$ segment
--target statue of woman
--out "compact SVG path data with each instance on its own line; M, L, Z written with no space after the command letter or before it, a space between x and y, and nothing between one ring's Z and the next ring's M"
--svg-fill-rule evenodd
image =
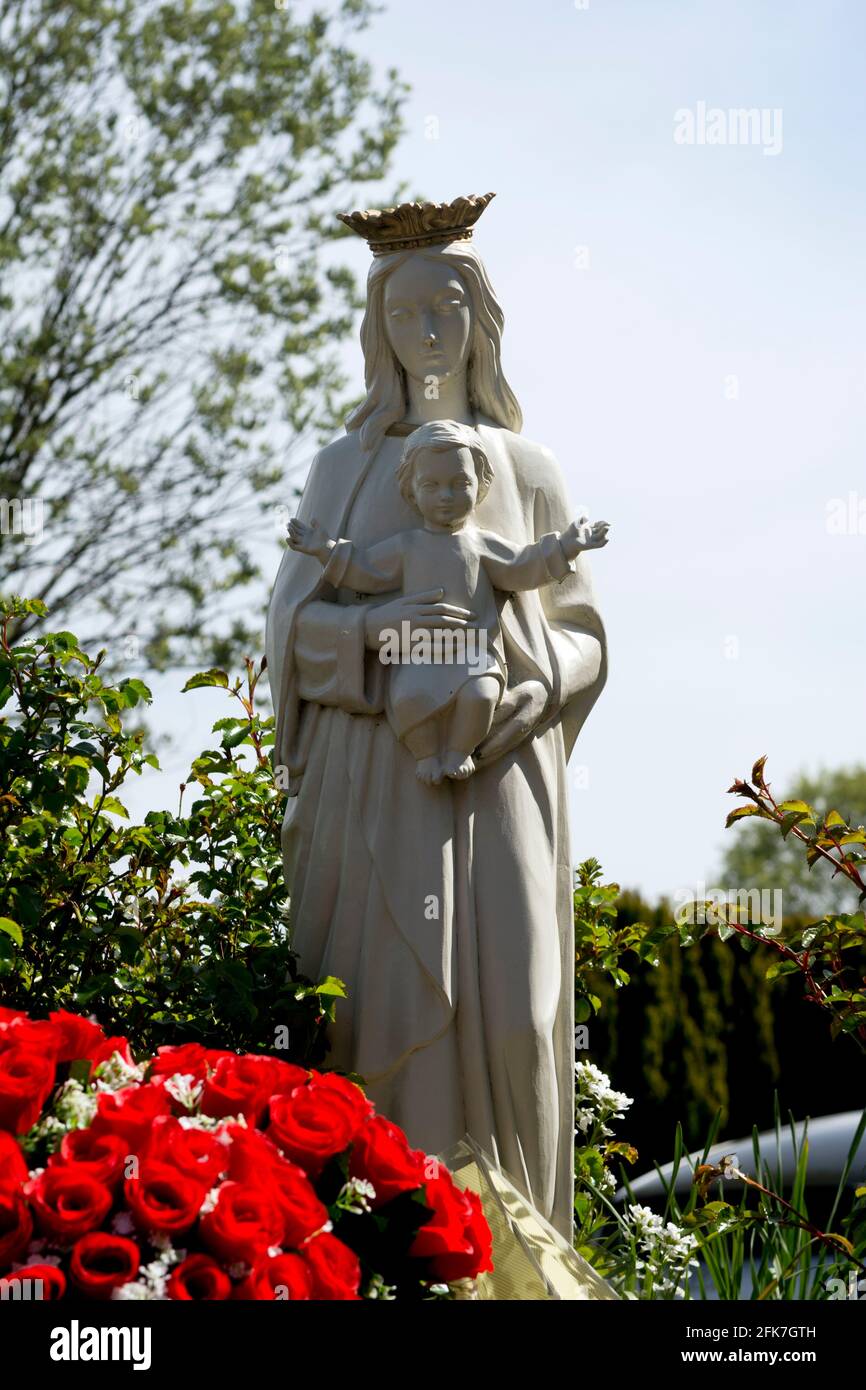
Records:
M283 770L289 794L282 835L293 945L306 975L337 975L349 989L331 1031L332 1065L361 1074L378 1109L403 1128L414 1146L440 1154L468 1133L495 1157L539 1211L569 1239L572 1233L574 1104L572 875L565 766L579 731L605 681L605 641L584 553L560 583L497 597L508 680L471 778L428 785L415 776L415 760L384 717L387 669L378 658L384 634L465 628L473 616L436 591L375 596L330 586L314 556L287 549L274 586L268 616L267 657L277 717L276 765ZM572 517L559 467L548 450L521 437L521 409L501 370L503 314L470 235L492 194L441 205L412 203L382 212L350 213L342 219L367 239L374 254L361 333L367 396L347 421L346 434L321 450L313 462L297 515L365 548L417 526L417 514L399 488L397 472L405 437L427 421L452 420L474 427L492 464L493 482L477 509L478 525L522 546L567 527Z

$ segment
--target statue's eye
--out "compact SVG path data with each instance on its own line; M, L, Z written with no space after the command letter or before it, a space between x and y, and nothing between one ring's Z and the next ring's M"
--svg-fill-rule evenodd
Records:
M389 318L396 321L403 321L409 318L410 312L405 306L397 306L389 310Z

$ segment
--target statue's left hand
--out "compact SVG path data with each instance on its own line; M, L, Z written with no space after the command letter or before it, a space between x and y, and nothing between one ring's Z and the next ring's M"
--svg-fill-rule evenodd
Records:
M481 767L517 747L532 731L540 721L548 701L548 692L540 681L528 680L510 689L506 689L495 712L491 731L475 753L476 760Z

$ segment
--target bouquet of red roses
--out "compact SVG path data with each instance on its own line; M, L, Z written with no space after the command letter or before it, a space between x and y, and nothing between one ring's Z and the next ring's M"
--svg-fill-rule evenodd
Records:
M0 1008L0 1294L50 1299L275 1300L437 1299L464 1296L463 1283L492 1268L490 1232L477 1196L459 1189L442 1163L410 1147L402 1131L376 1112L359 1086L338 1074L309 1071L270 1055L240 1055L191 1044L159 1048L156 1057L136 1063L126 1039L107 1036L93 1021L61 1011L37 1021L18 1011Z

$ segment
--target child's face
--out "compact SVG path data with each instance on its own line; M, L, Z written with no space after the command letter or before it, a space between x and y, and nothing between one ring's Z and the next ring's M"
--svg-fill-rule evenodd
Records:
M424 449L417 456L414 469L413 492L416 504L424 519L439 526L452 529L463 523L474 508L478 493L478 480L472 454L468 447L461 446L444 451Z

